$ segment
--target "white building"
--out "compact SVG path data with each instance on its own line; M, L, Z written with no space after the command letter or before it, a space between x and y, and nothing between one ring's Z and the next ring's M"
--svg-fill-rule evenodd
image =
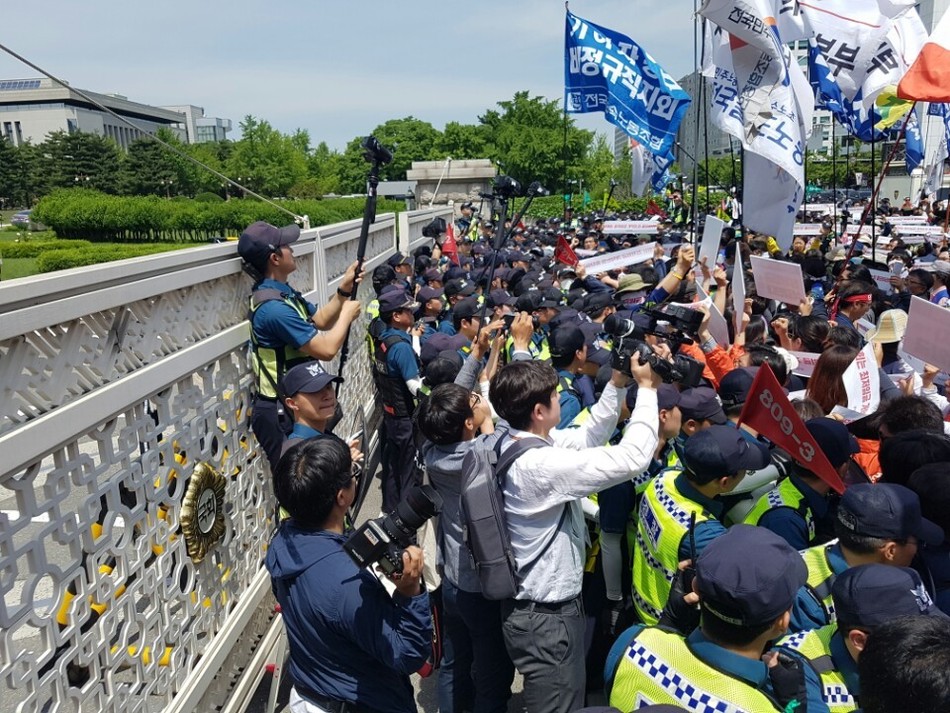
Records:
M204 136L214 136L213 140L220 140L231 127L230 120L205 117L200 107L186 107L198 111L189 113L182 111L185 107L156 107L138 103L118 94L101 94L83 90L85 94L131 123L133 128L90 102L70 87L65 87L47 78L0 80L0 134L14 145L30 142L34 144L42 143L51 132L62 131L69 133L81 131L114 139L121 148L127 149L130 143L143 134L155 134L159 128L166 127L179 136L182 141L197 142Z
M181 113L185 115L185 126L187 137L187 142L192 144L222 141L227 138L227 133L232 130L232 124L230 119L226 119L205 116L204 108L192 105L181 105L179 106L167 106L162 108Z

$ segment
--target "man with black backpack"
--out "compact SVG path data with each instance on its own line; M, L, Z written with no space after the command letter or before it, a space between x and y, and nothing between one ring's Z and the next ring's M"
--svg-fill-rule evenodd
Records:
M557 372L541 361L515 362L504 367L491 382L490 401L509 427L501 442L500 466L508 449L517 447L520 453L508 468L501 485L504 497L504 511L518 580L514 596L501 602L505 643L514 664L523 675L525 704L528 713L569 713L583 707L585 688L585 624L581 595L587 531L580 502L581 498L628 479L648 468L658 440L657 389L661 381L648 365L633 359L628 369L639 386L636 404L621 441L616 446L605 447L616 426L630 376L616 370L584 424L574 429L556 430L560 417Z

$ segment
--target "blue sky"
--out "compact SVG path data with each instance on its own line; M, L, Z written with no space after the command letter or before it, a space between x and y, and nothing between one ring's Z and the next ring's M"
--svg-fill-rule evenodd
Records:
M199 0L119 3L96 0L37 0L19 4L0 34L0 42L78 88L125 95L132 100L154 105L191 103L204 107L208 115L230 118L236 126L247 113L267 120L283 132L307 128L314 144L324 139L331 148L342 149L350 138L365 134L387 119L412 115L441 128L448 120L474 124L479 114L522 89L559 101L563 92L564 3L558 0L487 0L461 3L454 0L410 0L399 3L365 0L342 2L318 0L212 3ZM572 13L631 36L677 79L693 69L693 9L690 0L575 0L570 6ZM35 72L3 52L0 56L0 78L35 77ZM582 127L612 134L612 129L600 114L576 116Z

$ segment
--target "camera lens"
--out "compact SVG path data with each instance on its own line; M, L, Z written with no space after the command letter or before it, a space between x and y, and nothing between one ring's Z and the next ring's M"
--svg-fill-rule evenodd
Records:
M437 514L441 510L443 499L430 485L415 486L407 492L404 498L397 506L394 513L399 522L403 525L405 535L411 537L425 521Z

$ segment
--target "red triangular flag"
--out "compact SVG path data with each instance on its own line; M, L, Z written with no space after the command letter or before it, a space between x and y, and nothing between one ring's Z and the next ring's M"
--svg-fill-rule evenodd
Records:
M449 224L446 231L446 237L442 244L441 249L442 253L449 257L449 258L455 265L460 266L460 261L458 255L458 249L454 233L454 226Z
M839 493L844 493L845 486L839 475L791 405L787 396L768 365L764 364L759 367L739 418L739 423L744 423L787 452L795 462L818 476Z
M901 79L897 88L897 96L902 99L942 103L950 101L950 71L947 66L950 61L950 10L947 10L924 45L916 59Z
M657 215L663 218L667 218L666 212L657 204L655 200L651 198L648 203L645 213L648 215Z
M579 259L563 235L557 238L557 241L554 256L557 261L571 266L575 266L579 263Z

